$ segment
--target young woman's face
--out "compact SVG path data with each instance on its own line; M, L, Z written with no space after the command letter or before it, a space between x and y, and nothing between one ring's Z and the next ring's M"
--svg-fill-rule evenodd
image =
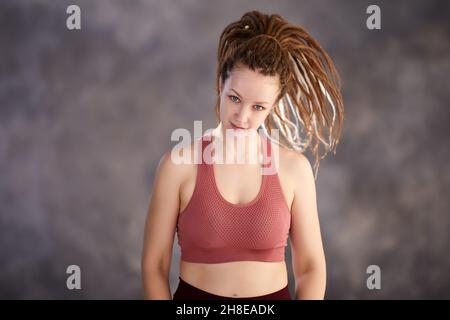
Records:
M224 129L237 129L237 127L245 129L257 129L264 121L274 106L275 101L279 92L279 76L265 76L258 72L254 71L243 65L234 67L221 89L220 96L220 119Z

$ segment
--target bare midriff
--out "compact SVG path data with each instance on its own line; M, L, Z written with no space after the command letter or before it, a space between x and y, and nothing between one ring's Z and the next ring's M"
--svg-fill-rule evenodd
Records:
M186 282L197 288L212 294L228 297L249 297L265 295L275 292L285 287L288 283L288 275L285 261L275 262L245 261L237 261L233 262L208 264L204 263L195 263L180 260L180 277Z

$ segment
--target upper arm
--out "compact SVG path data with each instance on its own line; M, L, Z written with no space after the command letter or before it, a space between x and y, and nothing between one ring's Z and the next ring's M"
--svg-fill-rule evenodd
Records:
M314 269L325 269L325 261L317 207L315 182L312 167L307 157L302 154L297 154L294 165L295 167L294 194L294 198L291 209L291 227L290 236L291 242L292 258L295 276L298 277L305 272Z
M182 165L177 165L171 161L171 152L167 151L161 158L157 167L145 226L142 260L142 267L148 270L158 270L167 273L170 271L173 245L179 208L179 192L180 182L182 178Z

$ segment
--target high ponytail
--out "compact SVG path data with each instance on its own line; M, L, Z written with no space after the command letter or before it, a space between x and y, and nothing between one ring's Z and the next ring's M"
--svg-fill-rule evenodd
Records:
M314 176L316 180L320 162L331 150L335 153L341 135L344 116L344 108L340 88L340 80L333 63L330 58L317 41L308 34L306 30L299 25L289 23L278 14L266 15L255 10L244 14L239 21L231 23L224 29L220 37L217 57L218 59L216 83L217 102L215 108L216 118L219 123L220 93L221 84L223 84L236 64L242 64L265 75L274 76L278 74L280 81L280 91L275 103L275 107L267 117L262 127L270 139L273 128L280 130L279 144L284 147L301 152L305 151L309 145L315 158L314 169ZM322 154L319 149L321 145L325 148Z

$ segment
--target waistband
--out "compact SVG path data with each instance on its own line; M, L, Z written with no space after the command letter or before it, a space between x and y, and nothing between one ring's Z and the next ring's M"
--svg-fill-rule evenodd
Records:
M186 282L179 276L179 284L177 289L174 295L173 300L292 300L289 292L288 285L281 289L271 293L263 295L251 297L242 297L238 298L222 296L210 293L206 291L200 289Z

